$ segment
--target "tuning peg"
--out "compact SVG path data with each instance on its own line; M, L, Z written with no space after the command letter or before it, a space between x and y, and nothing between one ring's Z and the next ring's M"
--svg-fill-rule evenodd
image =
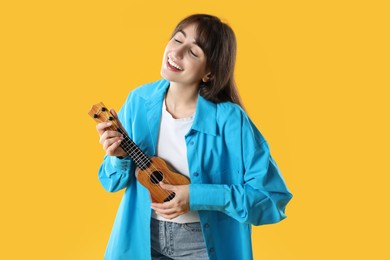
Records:
M112 121L114 119L111 115L109 118L108 116L108 120Z
M98 118L98 115L96 114L93 115L94 118Z
M103 112L107 110L107 108L103 107L101 109Z

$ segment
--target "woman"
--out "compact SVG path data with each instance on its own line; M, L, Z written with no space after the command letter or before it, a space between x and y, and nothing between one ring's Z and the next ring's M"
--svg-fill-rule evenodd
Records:
M120 146L123 139L122 133L108 130L109 124L101 123L96 126L106 155L99 171L99 179L105 189L113 193L126 187L117 215L104 259L252 259L251 226L278 222L285 218L284 210L292 195L288 190L276 164L270 154L267 142L243 110L233 77L236 52L236 41L232 29L215 16L200 14L187 17L177 25L164 51L161 73L163 79L141 86L130 93L118 116L131 139L149 156L157 156L168 162L176 171L188 176L192 183L188 185L170 185L159 182L162 188L176 194L172 200L162 203L151 203L148 191L135 178L135 165Z

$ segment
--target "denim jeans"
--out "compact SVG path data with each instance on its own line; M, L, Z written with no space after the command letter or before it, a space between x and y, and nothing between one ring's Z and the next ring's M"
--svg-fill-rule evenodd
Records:
M151 218L151 255L153 260L166 260L170 259L179 260L190 260L194 259L199 260L209 260L200 224L199 222L182 224L178 223L162 221Z

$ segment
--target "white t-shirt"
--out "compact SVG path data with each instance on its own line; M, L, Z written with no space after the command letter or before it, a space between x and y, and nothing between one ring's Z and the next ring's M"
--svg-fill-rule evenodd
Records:
M194 116L183 118L175 119L166 109L165 99L163 100L162 113L157 145L157 156L166 161L177 172L189 177L189 173L187 157L187 152L185 140L185 136L191 128L194 118ZM184 223L199 222L199 216L197 211L190 211L171 220L162 217L156 214L153 209L152 217L159 220L168 221L179 223Z

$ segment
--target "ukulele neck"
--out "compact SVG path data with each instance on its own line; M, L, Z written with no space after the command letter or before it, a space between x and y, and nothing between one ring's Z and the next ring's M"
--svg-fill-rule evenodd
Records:
M88 114L98 123L106 122L110 122L113 124L107 130L117 131L121 133L124 138L121 143L120 146L130 157L141 170L145 169L151 164L151 159L144 153L141 150L130 138L127 134L119 125L120 125L108 109L104 106L105 105L101 102L92 106L92 107Z
M126 133L119 128L116 130L122 134L124 138L120 145L120 146L130 157L141 170L145 169L150 165L151 161L149 157L144 153L141 150L129 137Z

